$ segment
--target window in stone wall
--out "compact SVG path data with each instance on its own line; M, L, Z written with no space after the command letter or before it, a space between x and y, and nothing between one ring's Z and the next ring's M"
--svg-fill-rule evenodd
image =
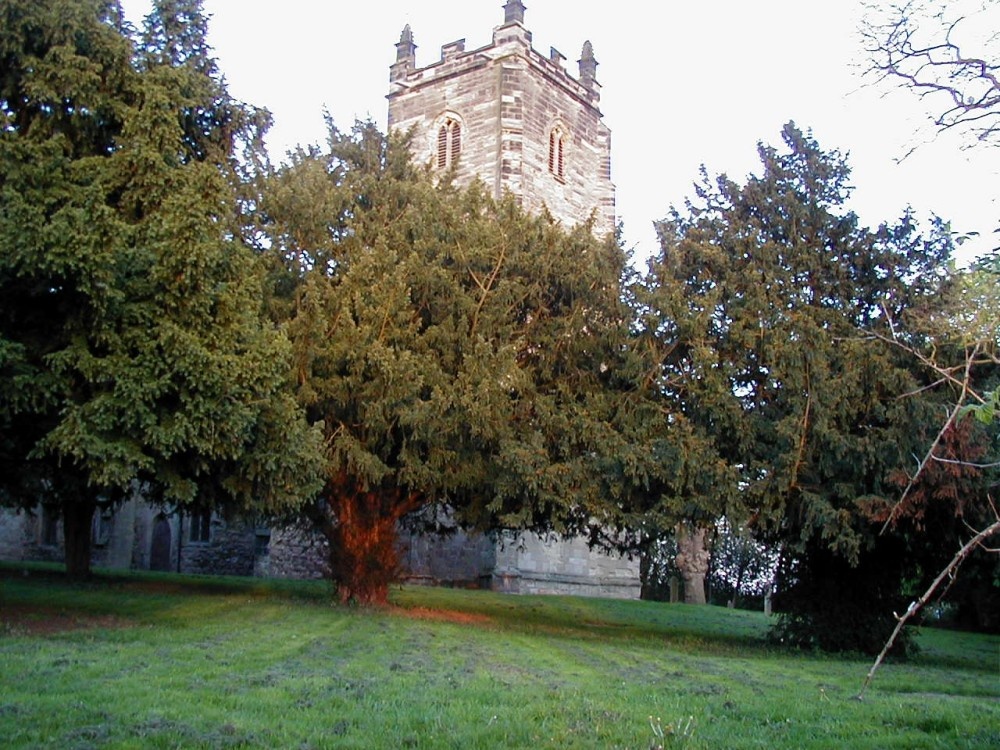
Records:
M555 176L559 181L564 181L565 177L565 134L563 130L560 126L554 126L550 132L549 143L548 166L549 172Z
M56 546L58 543L58 524L59 518L57 509L51 506L43 505L41 509L39 543L45 546Z
M211 511L207 510L200 510L192 513L190 517L190 541L193 543L206 543L211 541Z
M92 541L95 546L103 546L107 545L110 539L112 527L112 512L109 510L103 510L99 508L94 514L92 524Z
M461 125L457 120L448 117L439 125L437 139L437 166L442 169L450 167L456 162L461 150Z

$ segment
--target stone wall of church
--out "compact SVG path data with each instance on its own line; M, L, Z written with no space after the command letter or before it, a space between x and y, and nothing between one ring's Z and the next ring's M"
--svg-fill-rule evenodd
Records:
M128 569L132 567L137 545L137 537L141 538L142 513L139 501L133 498L125 502L114 512L103 512L99 510L95 513L96 518L92 526L92 551L91 560L93 566L114 569Z
M489 588L496 561L496 545L493 535L454 529L446 533L429 532L401 529L399 542L402 577L408 582L421 584L479 588Z
M258 547L257 534L252 524L239 521L229 523L213 517L211 525L211 538L204 542L194 542L185 537L180 550L181 563L179 570L183 573L250 576L254 574Z
M504 170L510 174L510 189L521 197L523 206L534 213L546 208L565 225L571 226L586 219L595 211L598 232L611 232L614 228L614 192L610 172L610 133L592 99L592 92L568 75L554 50L554 59L545 58L531 48L525 55L511 55L503 60L503 116L501 141L505 144ZM550 135L557 128L565 133L563 176L558 176L549 169Z
M26 549L30 546L34 524L26 512L9 509L0 509L0 560L9 561L19 561L25 559Z
M641 593L639 560L590 548L584 538L561 538L556 535L541 536L533 533L507 534L501 539L497 549L497 560L492 586L496 590L513 593L532 594L565 594L613 598L638 599Z
M161 510L134 495L112 511L97 511L92 525L91 565L98 568L154 570L189 573L227 575L253 575L261 542L253 525L237 519L231 522L213 516L210 541L191 542L189 518ZM40 507L31 512L0 509L0 560L13 561L60 562L64 560L62 525L57 517L47 517L47 512Z
M461 152L456 164L455 179L464 184L477 177L498 196L501 188L498 153L500 82L499 71L478 53L443 54L441 61L418 71L410 71L404 87L398 87L397 94L390 94L388 118L389 128L407 132L413 127L414 160L419 164L435 165L437 153L437 128L445 116L457 117L461 127ZM457 43L451 49L460 50L462 45Z
M62 525L57 516L49 513L39 506L31 511L24 510L0 509L0 559L11 561L58 562L64 560L64 554Z
M311 579L322 578L326 572L329 546L327 540L319 533L303 525L294 525L281 527L272 527L266 551L258 560L256 574L266 577L301 579Z

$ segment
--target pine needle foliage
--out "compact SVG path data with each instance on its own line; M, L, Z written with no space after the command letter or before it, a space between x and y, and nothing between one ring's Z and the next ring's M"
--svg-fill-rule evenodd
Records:
M299 398L312 419L324 425L327 448L326 486L315 519L331 541L331 566L342 599L383 602L395 562L395 527L400 518L430 505L447 505L459 523L478 529L529 528L580 534L609 512L607 457L618 438L613 426L615 389L611 386L628 333L628 316L620 295L626 257L613 237L597 239L588 223L567 231L547 216L527 216L512 197L494 200L480 183L461 189L411 165L406 138L382 136L371 123L358 123L346 134L331 126L328 150L300 150L274 177L263 208L271 223L271 255L277 270L274 287L294 345Z
M934 421L936 395L920 391L927 384L913 364L878 337L914 312L934 307L948 288L946 264L952 245L946 226L937 222L922 236L911 216L871 230L846 208L851 174L842 154L822 150L813 137L789 123L782 132L783 148L759 146L761 169L741 186L723 175L713 180L704 171L693 200L658 225L661 247L638 294L645 316L643 330L662 354L662 394L675 422L685 424L699 448L697 463L708 468L712 481L692 485L674 501L697 519L724 514L784 550L776 606L784 608L782 637L806 646L876 652L894 625L892 610L900 606L907 563L900 538L881 538L866 506L896 496L894 473L907 467Z
M263 316L261 277L251 251L239 241L231 142L212 129L191 126L191 112L209 113L211 106L196 92L215 91L211 104L220 112L220 85L197 67L181 65L170 56L143 64L115 3L92 0L3 1L0 56L5 62L0 88L0 345L3 501L31 508L40 500L62 507L68 567L76 576L88 574L90 522L97 505L111 505L138 485L151 500L187 507L281 508L298 502L314 483L318 435L311 435L285 387L290 343ZM176 4L155 2L152 18L162 18Z

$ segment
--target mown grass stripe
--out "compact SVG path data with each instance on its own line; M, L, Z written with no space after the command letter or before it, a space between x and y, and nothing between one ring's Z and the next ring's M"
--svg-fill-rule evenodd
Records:
M570 748L728 747L871 748L994 747L1000 744L1000 638L926 629L918 638L925 651L910 662L888 664L864 702L854 700L868 660L776 651L763 640L768 623L762 614L706 607L551 597L515 597L483 592L420 588L396 588L390 610L373 612L332 606L327 584L109 573L86 585L71 585L49 568L0 566L0 680L0 737L5 748L287 747ZM48 630L24 619L31 612L66 626ZM20 613L8 623L2 612Z

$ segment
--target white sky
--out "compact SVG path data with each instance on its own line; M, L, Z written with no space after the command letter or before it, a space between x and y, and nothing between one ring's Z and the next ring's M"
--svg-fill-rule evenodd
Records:
M601 109L612 132L612 176L617 188L618 217L624 221L626 245L642 257L657 249L651 222L666 216L671 205L682 206L703 162L712 176L723 171L738 182L757 167L756 142L779 145L781 127L789 120L812 130L822 147L848 153L856 189L851 205L868 225L895 219L911 204L922 218L933 212L951 221L955 230L981 232L982 239L967 244L961 253L971 257L992 247L1000 217L994 188L1000 169L1000 149L983 147L962 151L954 134L930 138L925 127L927 109L912 94L868 87L860 76L865 61L858 32L862 0L615 0L526 0L525 26L533 33L533 47L547 56L551 45L563 52L573 72L585 39L593 43L602 91ZM420 67L439 59L441 45L465 37L468 50L489 44L493 28L503 22L503 0L371 0L367 3L308 0L204 0L205 11L212 16L209 38L233 96L271 110L276 121L268 140L273 159L297 144L321 142L325 135L322 112L328 108L339 128L348 129L356 118L372 118L385 130L389 67L403 25L412 25ZM137 26L150 8L150 0L121 0L127 17ZM900 164L900 158L918 143L922 145Z

